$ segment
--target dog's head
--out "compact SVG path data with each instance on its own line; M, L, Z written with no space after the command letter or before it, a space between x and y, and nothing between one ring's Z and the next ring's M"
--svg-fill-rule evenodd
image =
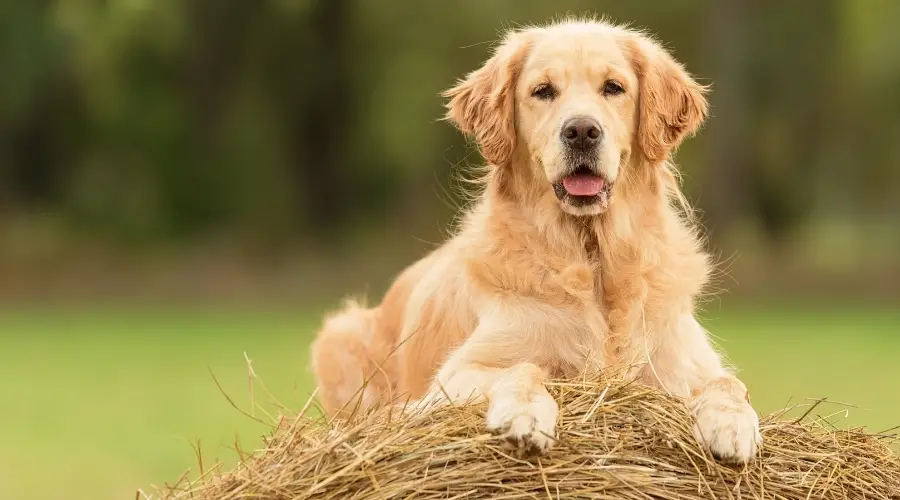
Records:
M534 186L556 196L563 210L574 215L596 215L607 210L618 180L628 176L626 169L658 164L664 161L685 136L695 132L707 115L705 92L660 45L638 32L600 22L565 22L545 28L530 28L509 33L487 62L445 93L449 100L447 118L476 139L484 157L496 168L526 168Z

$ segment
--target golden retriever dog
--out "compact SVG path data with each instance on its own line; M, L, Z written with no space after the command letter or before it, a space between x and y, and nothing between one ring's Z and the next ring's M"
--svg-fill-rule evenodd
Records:
M486 428L505 437L518 453L544 452L553 446L559 407L544 387L546 379L578 376L588 370L619 370L627 376L683 398L695 417L695 436L721 460L743 463L752 460L761 444L757 414L751 406L746 386L728 370L695 317L695 300L707 282L711 267L669 157L682 140L695 132L707 116L706 88L695 81L657 42L636 31L598 21L567 21L509 32L485 64L448 90L447 119L476 141L488 164L482 188L450 240L400 274L378 307L367 308L352 302L328 316L312 347L312 365L323 406L330 415L342 416L354 409L391 404L404 396L424 405L476 399L487 399Z

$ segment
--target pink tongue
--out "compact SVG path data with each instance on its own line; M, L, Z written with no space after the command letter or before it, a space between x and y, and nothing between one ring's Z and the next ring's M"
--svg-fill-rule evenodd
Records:
M604 185L603 179L597 176L586 174L577 174L564 178L563 185L568 194L575 196L595 196L600 193Z

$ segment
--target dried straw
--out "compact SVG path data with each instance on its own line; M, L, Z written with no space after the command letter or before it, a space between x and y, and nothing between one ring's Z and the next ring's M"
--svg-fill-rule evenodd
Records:
M900 458L891 450L895 437L834 428L826 419L811 416L817 403L811 405L802 417L788 420L786 411L764 418L761 424L765 445L758 459L744 468L717 463L692 437L690 415L681 402L652 388L615 381L554 383L549 389L560 403L559 442L547 456L524 461L510 456L503 448L503 439L485 433L483 405L450 406L412 415L385 410L338 423L301 416L287 420L265 441L265 448L228 473L213 472L192 482L185 480L160 492L162 498L233 499L502 499L609 498L635 499L760 498L801 499L900 499Z

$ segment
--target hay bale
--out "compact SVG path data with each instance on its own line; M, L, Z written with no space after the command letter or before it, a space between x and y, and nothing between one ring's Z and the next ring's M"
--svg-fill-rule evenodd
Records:
M893 436L867 434L864 430L836 430L825 419L808 417L786 421L784 412L763 419L761 424L765 445L759 459L744 468L717 463L692 437L690 416L683 404L669 396L641 385L616 382L571 382L551 385L550 390L560 403L559 443L547 456L522 461L506 454L501 439L485 433L484 405L445 407L423 414L400 416L385 410L336 426L302 417L294 419L267 439L265 449L230 472L210 475L195 482L169 488L162 497L211 499L415 498L420 499L623 498L694 499L698 498L867 499L900 499L900 460L892 450Z

